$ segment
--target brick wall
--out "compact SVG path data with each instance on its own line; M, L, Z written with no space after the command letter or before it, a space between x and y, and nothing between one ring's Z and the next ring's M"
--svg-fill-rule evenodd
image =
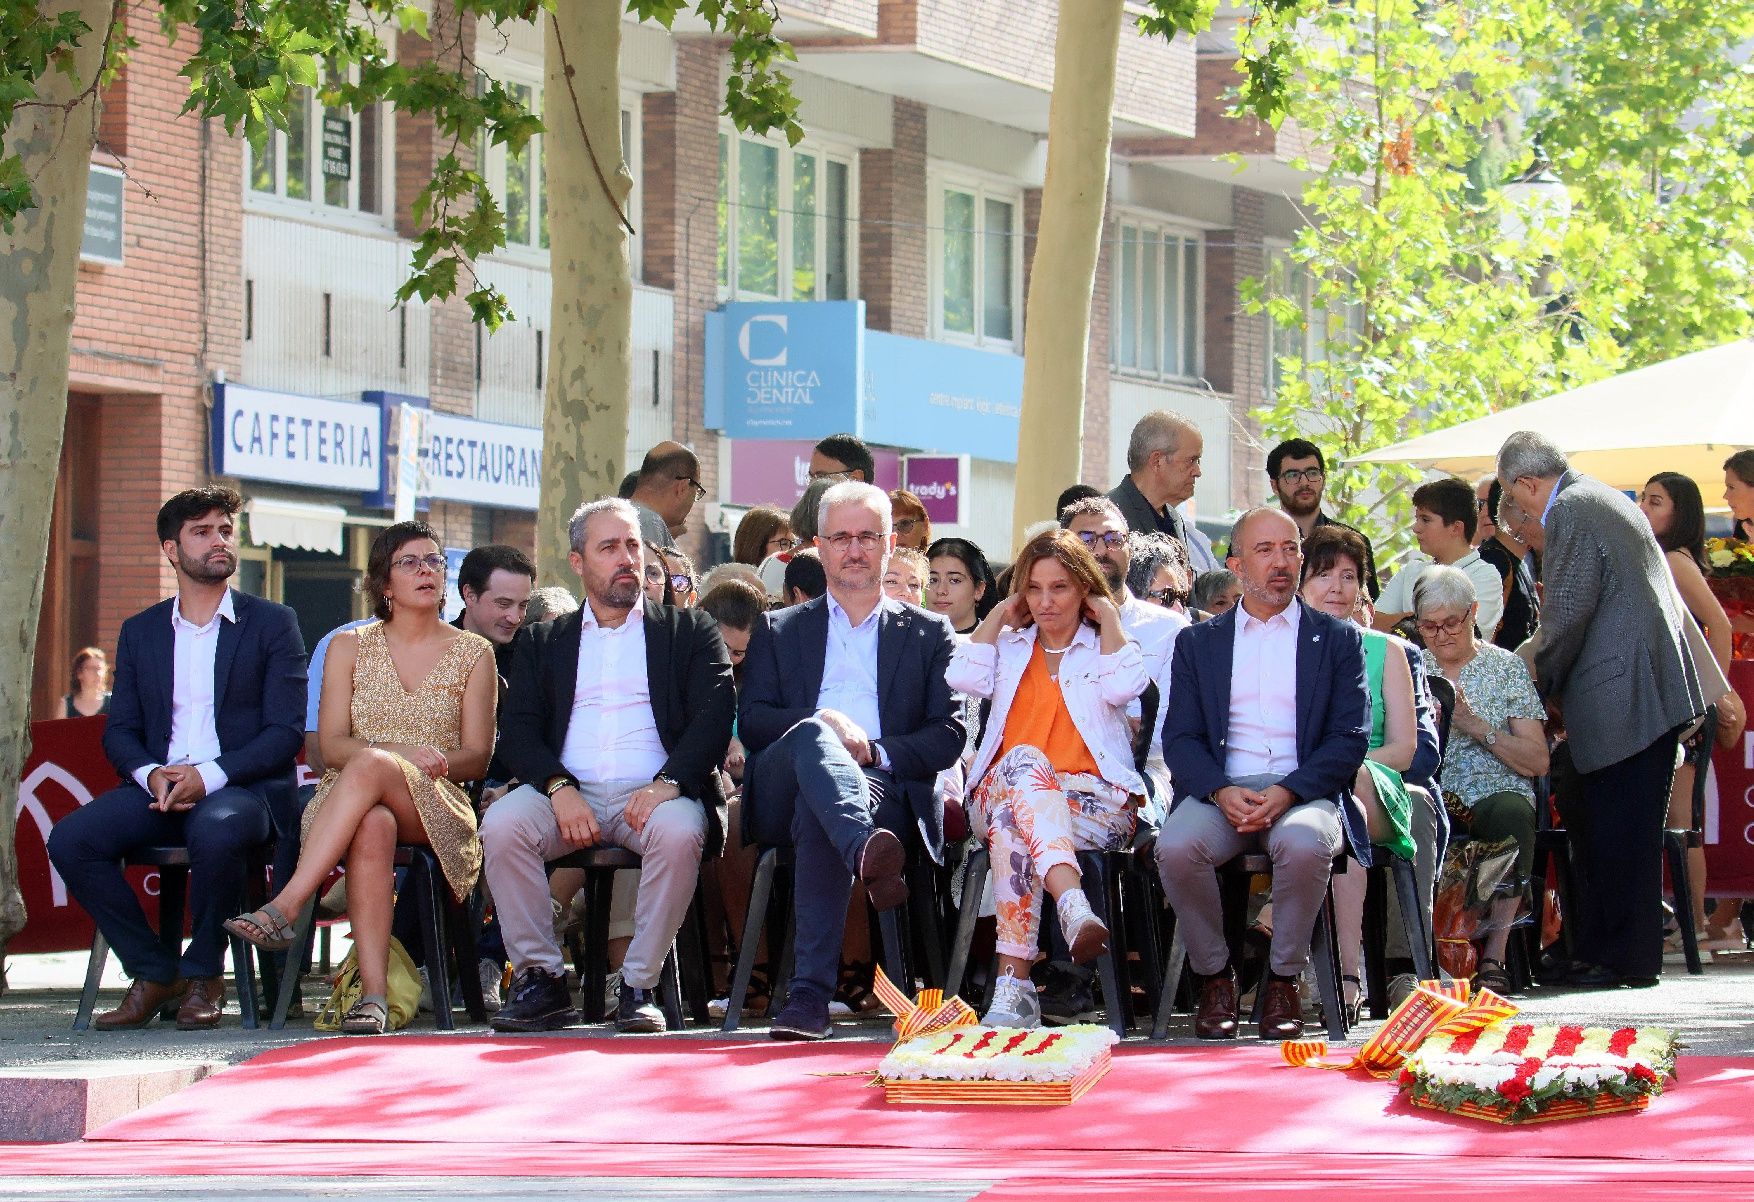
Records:
M864 150L860 155L859 245L860 265L860 291L867 303L867 327L913 337L927 337L930 326L928 249L927 159L926 154L927 114L923 104L897 98L893 105L892 148Z

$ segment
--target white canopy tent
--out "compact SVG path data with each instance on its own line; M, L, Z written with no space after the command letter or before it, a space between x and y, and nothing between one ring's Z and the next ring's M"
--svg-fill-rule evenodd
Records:
M1736 451L1754 446L1754 340L1743 340L1646 367L1353 457L1349 463L1412 463L1472 480L1493 471L1498 447L1516 430L1533 430L1546 436L1568 454L1574 467L1618 489L1637 490L1658 471L1679 471L1698 481L1709 508L1719 502L1724 460Z

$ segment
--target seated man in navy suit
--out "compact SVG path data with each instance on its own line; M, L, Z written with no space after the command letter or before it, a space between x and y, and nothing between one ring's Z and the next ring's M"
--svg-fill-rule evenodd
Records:
M822 497L817 542L827 579L827 595L765 616L753 629L745 659L738 736L747 749L744 814L747 842L795 848L796 963L787 1003L770 1025L775 1039L822 1039L831 1033L829 1014L854 876L863 883L874 906L886 910L906 900L904 838L915 832L929 855L941 856L944 817L933 787L936 774L953 763L964 747L964 731L945 675L955 642L945 618L883 596L881 578L894 543L889 496L870 484L848 481L831 487Z
M1276 508L1256 508L1241 516L1232 530L1227 565L1243 581L1243 598L1231 611L1181 632L1174 651L1163 747L1178 798L1157 839L1156 856L1165 891L1185 938L1191 968L1200 981L1194 1031L1202 1039L1227 1039L1236 1035L1237 989L1223 926L1216 867L1262 845L1272 859L1273 931L1260 1032L1261 1038L1297 1038L1303 1029L1297 979L1307 962L1311 935L1324 898L1333 858L1348 833L1363 857L1370 853L1367 833L1345 828L1361 818L1344 797L1367 752L1370 708L1360 636L1354 627L1306 606L1295 596L1301 567L1301 537L1294 521Z
M237 565L235 517L243 499L230 488L213 486L181 492L162 505L156 521L162 552L175 570L179 593L124 621L119 634L115 682L103 748L124 782L57 823L47 845L51 862L117 954L132 981L120 1007L93 1019L100 1030L140 1027L174 1010L180 1030L216 1027L224 1008L224 920L237 909L248 848L297 834L293 776L306 700L306 666L303 642L292 609L228 588ZM192 937L180 959L159 941L121 869L121 858L136 847L186 844L190 854Z

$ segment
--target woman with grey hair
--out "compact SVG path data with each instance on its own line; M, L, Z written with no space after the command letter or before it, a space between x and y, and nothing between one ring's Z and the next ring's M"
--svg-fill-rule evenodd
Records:
M577 598L568 590L560 586L547 586L536 589L531 595L522 625L527 626L556 619L577 610L579 606Z
M792 509L790 523L793 534L799 548L811 546L819 529L822 496L839 481L823 478L811 481L803 494Z
M1526 879L1533 861L1537 806L1546 802L1535 795L1531 780L1549 771L1549 752L1544 729L1545 711L1523 658L1478 638L1475 628L1476 594L1468 575L1452 566L1427 567L1414 590L1414 615L1425 646L1423 656L1428 673L1440 673L1454 685L1455 701L1450 717L1450 733L1439 774L1450 819L1474 841L1515 840L1517 877ZM1474 984L1505 995L1512 986L1503 962L1509 931L1519 899L1513 896L1495 900Z
M1126 581L1128 589L1140 599L1180 612L1187 598L1191 584L1191 573L1185 550L1181 542L1163 534L1134 532L1129 537L1128 543L1131 559Z

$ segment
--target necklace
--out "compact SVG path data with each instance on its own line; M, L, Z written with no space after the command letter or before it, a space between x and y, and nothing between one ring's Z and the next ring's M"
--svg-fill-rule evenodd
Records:
M1061 655L1070 649L1073 644L1058 648L1051 648L1047 646L1038 639L1038 645L1044 653L1048 655Z

